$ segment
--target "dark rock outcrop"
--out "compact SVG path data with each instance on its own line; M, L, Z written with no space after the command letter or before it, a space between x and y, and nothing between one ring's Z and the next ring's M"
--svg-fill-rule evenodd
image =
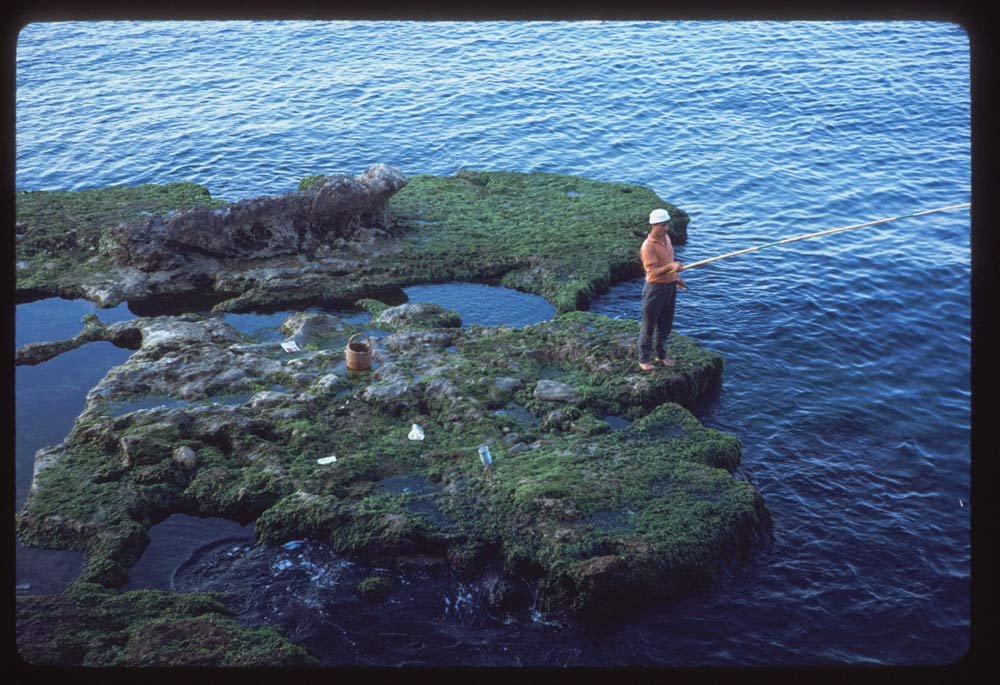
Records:
M108 229L101 240L101 253L115 264L135 268L144 272L167 271L185 266L195 254L217 259L260 259L299 254L313 255L348 241L363 241L374 232L389 233L392 226L387 207L388 199L406 184L405 176L395 168L379 164L356 176L340 175L331 177L309 190L245 200L223 207L202 207L167 215L146 217Z

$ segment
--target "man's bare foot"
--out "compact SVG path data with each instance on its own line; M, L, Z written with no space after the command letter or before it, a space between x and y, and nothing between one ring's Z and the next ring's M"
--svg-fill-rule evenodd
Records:
M671 367L673 366L675 362L671 358L667 357L663 358L658 359L658 361L662 364L667 367Z
M650 363L644 362L640 362L639 365L642 370L648 373L654 371L655 367Z

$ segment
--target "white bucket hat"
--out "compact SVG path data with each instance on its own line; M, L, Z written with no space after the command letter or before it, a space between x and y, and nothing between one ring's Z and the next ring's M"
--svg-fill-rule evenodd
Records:
M650 213L649 220L650 225L661 223L669 222L671 219L666 209L655 209Z

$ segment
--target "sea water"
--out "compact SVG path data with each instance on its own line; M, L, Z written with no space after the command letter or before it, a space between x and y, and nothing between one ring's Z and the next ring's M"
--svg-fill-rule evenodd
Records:
M459 169L566 172L600 180L643 184L690 214L689 243L675 251L684 263L794 235L970 201L970 46L961 27L941 22L596 22L167 22L33 23L20 31L16 56L17 189L75 190L121 184L195 181L227 201L291 191L308 173L359 173L379 161L413 174L451 175ZM288 633L324 656L324 663L516 665L727 665L942 664L963 656L970 636L970 220L968 211L952 211L779 247L692 270L678 299L675 330L726 356L723 390L699 418L708 425L737 435L744 446L741 473L758 487L774 516L774 542L703 594L659 606L592 634L534 619L456 619L455 604L469 590L425 581L404 605L379 608L383 620L351 621L353 603L323 605L311 577L345 578L344 563L313 547L286 561L312 569L271 583L257 615L248 596L244 620L281 614ZM129 353L96 343L17 374L17 487L29 482L33 449L62 440L92 383ZM261 557L254 573L271 579L285 553L223 543L222 549L176 560L179 588L194 589L225 581L226 559ZM595 300L593 312L638 320L641 281L627 281ZM52 338L48 323L65 305L48 301L18 307L18 340ZM79 331L79 312L74 311L67 337ZM60 367L45 383L30 377Z

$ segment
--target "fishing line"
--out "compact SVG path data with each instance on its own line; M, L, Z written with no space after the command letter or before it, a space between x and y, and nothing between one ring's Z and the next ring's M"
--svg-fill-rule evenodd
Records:
M778 241L743 249L729 253L683 265L677 271L682 271L731 257L767 248L810 238L814 238L832 234L894 221L905 218L920 216L933 213L968 207L972 204L967 202L950 206L916 212L909 214L886 218L853 225L836 228L785 238Z

